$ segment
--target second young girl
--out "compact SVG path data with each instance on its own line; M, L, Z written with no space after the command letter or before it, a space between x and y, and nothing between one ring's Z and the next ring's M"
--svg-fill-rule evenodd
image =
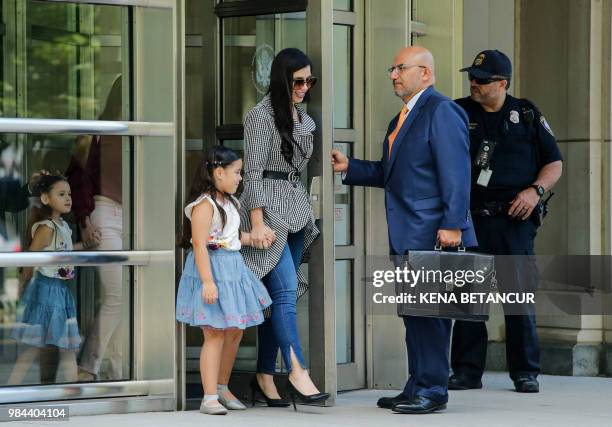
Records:
M56 382L77 382L77 371L76 354L81 342L77 321L75 301L68 286L69 281L75 277L75 269L71 266L38 267L33 278L29 282L20 301L18 322L10 337L27 346L18 357L9 379L8 384L21 384L30 367L39 354L40 349L50 345L59 348L59 363L56 376ZM31 229L32 239L29 247L29 251L67 251L87 249L96 246L99 242L99 234L93 234L89 241L73 245L69 226L62 216L70 213L72 205L70 187L64 176L42 175L37 186L41 204L38 221L34 222ZM25 275L29 276L32 269L28 269Z
M227 386L244 328L261 324L264 319L262 310L271 304L271 300L263 284L246 266L240 253L241 245L251 245L250 233L239 233L240 222L237 199L233 196L241 180L242 160L230 149L217 146L208 151L203 162L199 165L185 209L186 223L181 246L190 248L178 289L176 312L177 320L202 329L204 341L200 355L200 368L204 391L204 398L200 407L200 412L217 415L226 414L228 409L247 409L230 391Z

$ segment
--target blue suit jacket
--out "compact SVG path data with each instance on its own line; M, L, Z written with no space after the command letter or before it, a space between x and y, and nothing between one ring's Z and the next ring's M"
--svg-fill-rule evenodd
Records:
M468 117L464 110L451 100L429 87L421 95L399 131L392 147L391 157L388 156L388 136L395 128L399 114L390 123L385 139L381 161L367 161L350 158L349 167L343 182L348 185L379 187L385 189L385 201L390 247L392 254L405 254L407 250L430 250L434 248L438 229L461 229L463 244L467 247L478 246L470 214L471 161L469 152Z

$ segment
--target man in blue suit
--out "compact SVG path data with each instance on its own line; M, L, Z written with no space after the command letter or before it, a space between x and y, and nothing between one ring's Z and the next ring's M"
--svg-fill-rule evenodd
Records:
M432 250L438 241L443 247L476 246L477 242L469 212L470 179L471 169L470 163L467 115L456 103L434 90L435 77L433 56L427 49L413 46L401 50L394 59L394 65L388 69L396 95L402 99L404 106L399 114L391 120L383 146L382 160L378 161L366 161L347 157L337 150L332 151L332 164L335 172L342 172L344 184L384 188L390 250L392 255L404 255L410 250ZM413 414L426 413L444 409L448 400L449 349L451 320L431 317L404 316L410 376L402 393L392 398L380 398L378 406L392 409L396 412Z

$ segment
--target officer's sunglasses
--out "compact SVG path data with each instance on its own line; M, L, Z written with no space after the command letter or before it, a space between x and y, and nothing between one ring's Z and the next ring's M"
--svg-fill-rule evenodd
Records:
M477 84L480 85L484 85L492 83L498 81L507 80L504 78L478 78L472 74L468 74L468 79L470 82L473 81Z
M317 81L317 77L311 76L309 78L303 79L304 78L293 79L293 88L295 89L299 89L304 87L305 86L309 89L315 85Z

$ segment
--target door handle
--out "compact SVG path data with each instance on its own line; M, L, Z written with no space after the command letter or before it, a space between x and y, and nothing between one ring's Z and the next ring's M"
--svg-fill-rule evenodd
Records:
M310 201L312 206L315 219L321 219L322 204L321 187L321 176L316 176L312 178L310 189Z

